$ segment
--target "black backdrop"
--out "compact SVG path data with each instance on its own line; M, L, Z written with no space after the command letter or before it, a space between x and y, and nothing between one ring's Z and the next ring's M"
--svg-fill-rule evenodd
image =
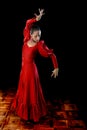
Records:
M45 40L46 43L49 48L53 48L58 60L59 64L59 69L60 69L58 78L56 79L50 78L51 72L53 69L52 63L50 59L49 58L47 59L43 58L39 55L37 55L36 61L41 81L42 85L43 91L47 99L62 98L62 99L69 98L73 100L75 102L77 102L81 109L83 108L86 112L86 97L87 99L86 92L86 83L85 76L84 72L86 72L85 61L85 55L86 57L85 50L84 42L85 30L85 19L84 15L85 11L85 7L80 3L62 3L50 1L50 3L45 1L34 1L26 2L26 1L19 4L17 2L5 3L0 4L3 8L0 12L1 16L0 17L0 30L1 32L0 37L1 41L0 46L0 87L5 89L11 87L15 86L17 89L18 80L20 71L21 63L21 49L23 42L23 29L25 25L25 23L28 18L32 18L34 13L37 12L38 14L38 8L44 8L45 10L45 14L42 19L38 23L38 25L40 25L42 32L42 36L41 38Z

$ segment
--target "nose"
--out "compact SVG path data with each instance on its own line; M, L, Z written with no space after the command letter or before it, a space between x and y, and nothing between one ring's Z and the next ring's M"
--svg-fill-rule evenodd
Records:
M41 39L39 38L41 37L37 37L37 40Z

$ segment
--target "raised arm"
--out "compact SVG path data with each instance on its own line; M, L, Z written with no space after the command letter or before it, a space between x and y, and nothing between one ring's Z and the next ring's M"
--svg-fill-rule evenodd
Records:
M39 14L37 16L36 12L34 15L36 16L32 18L27 20L26 23L24 30L23 29L24 42L27 42L30 38L30 29L34 22L35 22L39 21L44 14L44 10L42 9L40 10L39 8Z
M40 41L38 44L38 50L41 56L46 57L50 57L52 61L54 68L53 72L52 70L52 75L50 76L54 76L55 79L57 75L58 76L59 67L58 66L58 62L56 56L53 52L53 49L49 49L45 43L43 42L45 41Z

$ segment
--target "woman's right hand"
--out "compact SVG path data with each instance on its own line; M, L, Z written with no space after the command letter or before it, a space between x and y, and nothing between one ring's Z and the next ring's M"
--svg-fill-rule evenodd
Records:
M45 13L44 14L44 9L37 9L39 10L39 14L38 16L35 12L34 16L35 15L37 21L39 21L41 18Z

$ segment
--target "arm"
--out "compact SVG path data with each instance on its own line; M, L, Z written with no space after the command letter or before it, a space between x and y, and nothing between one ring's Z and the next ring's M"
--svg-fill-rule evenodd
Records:
M34 18L30 19L27 20L26 23L25 27L23 31L24 38L24 42L28 41L30 38L30 29L34 22L35 22L39 21L44 14L43 11L45 10L41 9L41 11L39 8L39 15L35 14L37 13L33 14L36 16Z
M31 18L33 19L28 19L26 22L26 24L24 30L23 29L24 42L28 41L30 38L30 27L34 24L32 23L36 22L36 18Z
M55 79L57 75L58 77L58 70L59 72L58 63L56 56L53 52L53 50L48 48L44 42L45 41L40 41L38 44L38 50L41 56L46 57L50 57L52 61L54 68L53 72L52 70L52 75L50 76L54 76Z

